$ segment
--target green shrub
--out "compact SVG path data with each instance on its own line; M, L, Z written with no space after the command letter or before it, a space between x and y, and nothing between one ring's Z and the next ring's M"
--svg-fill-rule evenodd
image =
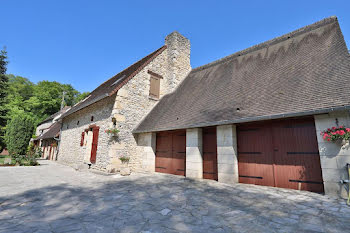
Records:
M5 139L9 153L17 161L16 157L20 157L26 154L28 146L28 144L30 140L34 130L34 125L32 121L29 117L21 115L18 115L11 120L7 126L6 130Z

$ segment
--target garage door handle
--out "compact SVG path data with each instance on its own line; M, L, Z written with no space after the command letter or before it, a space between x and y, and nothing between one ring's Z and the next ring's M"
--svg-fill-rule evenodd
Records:
M278 151L278 148L274 148L274 151Z

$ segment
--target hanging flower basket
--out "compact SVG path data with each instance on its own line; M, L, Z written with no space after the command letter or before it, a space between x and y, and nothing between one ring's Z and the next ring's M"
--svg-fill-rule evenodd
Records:
M342 145L349 143L350 135L350 128L347 128L343 126L338 126L340 127L336 127L328 128L328 129L321 132L321 135L325 141L336 142L340 143Z
M113 129L109 129L105 130L106 133L113 136L118 136L118 134L120 131L118 129L114 128Z

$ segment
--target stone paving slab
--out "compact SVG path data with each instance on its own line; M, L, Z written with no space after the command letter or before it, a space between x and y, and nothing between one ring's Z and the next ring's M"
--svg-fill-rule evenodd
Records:
M345 201L313 193L243 184L227 185L205 180L192 180L170 175L156 174L134 174L128 177L115 176L105 176L85 171L76 171L70 168L51 161L41 161L42 165L37 167L12 167L0 168L0 232L138 232L318 232L350 232L350 207L346 206Z

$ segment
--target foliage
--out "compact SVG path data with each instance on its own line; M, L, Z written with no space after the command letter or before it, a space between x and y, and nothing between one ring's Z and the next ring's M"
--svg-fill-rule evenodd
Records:
M111 128L113 129L108 129L104 131L108 134L117 135L120 131L116 128Z
M5 139L9 153L9 154L15 158L17 162L20 161L22 155L24 155L27 151L28 144L31 138L34 128L33 122L28 116L24 115L18 115L11 120L7 126L6 130Z
M11 119L16 116L21 115L25 115L32 119L36 125L51 115L59 111L61 106L62 96L63 92L65 92L65 105L73 105L78 102L82 98L88 93L81 94L70 85L68 84L62 84L57 82L43 81L34 84L26 78L9 74L7 76L9 80L9 91L7 99L8 100L7 109L9 109L8 118Z
M78 95L77 96L75 100L75 103L77 103L84 99L91 94L89 93L91 92L84 92Z
M6 122L7 124L7 110L6 105L8 89L8 79L6 75L5 75L7 68L7 62L8 64L7 57L7 53L5 49L4 49L0 51L0 152L4 149L5 145L4 137Z
M130 158L126 156L120 156L119 158L123 164L126 163L128 163L130 160Z
M340 127L336 127L328 128L328 129L321 132L321 136L322 135L324 140L333 142L345 139L345 140L349 140L350 138L350 128L347 128L343 126L338 126Z
M32 142L31 142L28 147L27 153L27 157L39 158L42 157L42 151L40 146L36 147L34 143Z

